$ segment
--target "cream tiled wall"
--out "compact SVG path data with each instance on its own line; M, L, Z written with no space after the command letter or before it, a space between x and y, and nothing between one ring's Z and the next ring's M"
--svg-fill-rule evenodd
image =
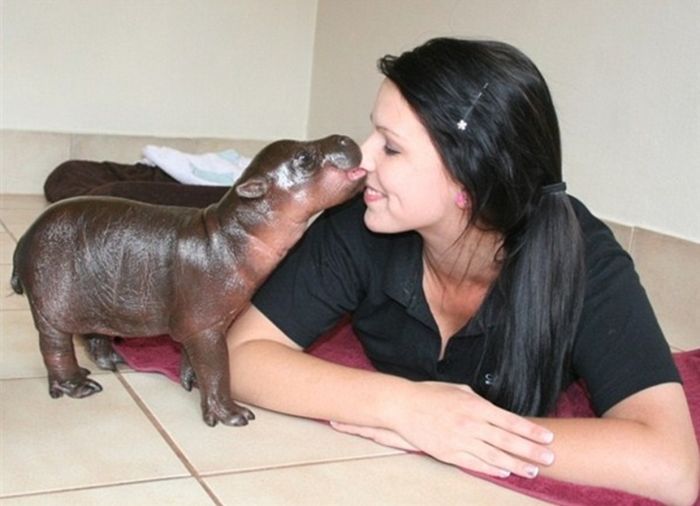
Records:
M165 145L188 153L200 153L217 151L231 148L249 156L260 150L268 142L264 140L217 139L209 138L162 138L139 136L72 134L0 130L0 194L42 194L43 182L51 170L67 159L106 160L124 163L134 163L141 158L142 149L148 144Z
M183 151L195 153L210 152L233 148L248 156L253 155L268 142L264 140L168 138L104 135L66 134L1 130L0 135L1 159L0 176L0 194L41 194L43 181L55 166L68 159L110 160L125 163L136 162L141 156L141 151L146 144L166 145ZM672 347L680 350L700 347L700 252L700 244L638 227L624 225L608 221L609 225L620 242L631 254L654 307L662 327ZM26 226L20 211L15 211L5 224L11 233L18 232ZM0 245L4 256L9 254L0 234Z
M665 235L639 228L635 228L632 235L632 254L638 270L665 333L672 345L680 349L700 348L700 244Z

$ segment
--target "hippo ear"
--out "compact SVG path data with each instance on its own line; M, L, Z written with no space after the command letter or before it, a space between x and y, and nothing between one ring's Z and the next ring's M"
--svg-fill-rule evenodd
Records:
M268 182L263 177L253 177L243 183L235 187L235 191L239 196L250 199L262 197L268 192L269 186Z

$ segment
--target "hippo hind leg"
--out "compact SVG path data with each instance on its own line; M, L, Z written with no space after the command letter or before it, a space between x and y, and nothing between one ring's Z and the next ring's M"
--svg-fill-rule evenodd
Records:
M118 364L124 363L123 358L113 349L111 337L99 334L85 334L84 337L88 353L99 368L105 370L116 371Z
M74 398L82 398L101 391L102 387L96 382L88 378L90 371L79 366L75 356L72 335L56 331L51 333L39 332L40 346L43 359L48 372L49 393L52 398L58 398L65 394Z
M181 350L180 381L180 383L186 391L190 391L194 388L198 388L196 375L194 369L191 364L189 357L185 348L183 347Z

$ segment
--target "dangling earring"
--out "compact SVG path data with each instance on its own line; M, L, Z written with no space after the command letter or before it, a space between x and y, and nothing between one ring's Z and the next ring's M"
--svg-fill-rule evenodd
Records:
M455 204L461 209L465 209L467 206L467 196L466 191L462 190L458 192L457 193L455 197Z

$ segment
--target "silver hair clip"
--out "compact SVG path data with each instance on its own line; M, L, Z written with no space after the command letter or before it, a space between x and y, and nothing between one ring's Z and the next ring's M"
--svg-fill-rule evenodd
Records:
M457 124L457 128L462 131L466 130L468 123L467 121L473 110L476 105L489 85L489 82L486 82L481 89L466 112L463 117Z

